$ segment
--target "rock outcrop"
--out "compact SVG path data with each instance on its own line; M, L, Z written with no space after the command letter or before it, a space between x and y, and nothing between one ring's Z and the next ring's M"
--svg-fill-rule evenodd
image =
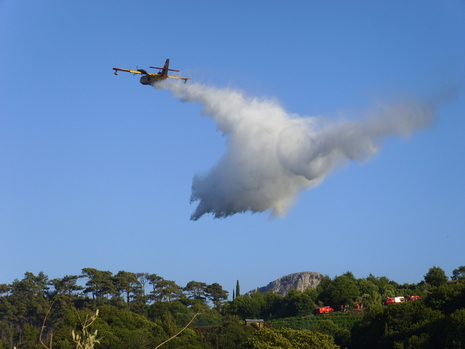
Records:
M294 289L300 291L304 291L308 288L316 288L320 281L324 276L323 274L315 272L301 272L299 273L295 273L284 276L274 281L270 282L267 286L261 287L247 293L247 294L251 294L257 292L265 293L271 291L274 293L285 296L289 290Z

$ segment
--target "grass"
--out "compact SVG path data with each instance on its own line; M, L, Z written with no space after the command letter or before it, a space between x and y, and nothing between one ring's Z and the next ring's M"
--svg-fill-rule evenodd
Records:
M312 315L304 317L296 317L279 319L267 321L267 323L271 325L276 328L280 328L285 327L296 329L311 329L316 324L321 321L325 321L330 320L340 328L343 329L350 329L352 326L363 318L363 312L357 311L352 312L342 313L337 312L318 315Z

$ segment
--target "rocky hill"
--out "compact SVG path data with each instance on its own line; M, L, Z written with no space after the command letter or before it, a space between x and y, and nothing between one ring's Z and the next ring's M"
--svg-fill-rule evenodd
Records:
M295 273L284 276L276 280L271 282L266 286L260 287L252 291L250 291L246 294L251 294L257 292L265 293L271 290L272 292L280 295L285 296L289 290L293 289L301 291L304 291L308 288L316 288L320 281L324 276L323 274L315 272L301 272L299 273Z

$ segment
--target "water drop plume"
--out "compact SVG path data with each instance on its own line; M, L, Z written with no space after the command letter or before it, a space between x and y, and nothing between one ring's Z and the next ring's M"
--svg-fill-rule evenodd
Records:
M301 192L319 185L330 171L351 160L358 161L366 160L380 149L383 139L393 135L408 136L416 129L430 125L434 118L434 105L411 97L387 104L380 104L355 120L351 119L333 120L323 117L303 117L286 112L276 100L251 97L238 90L227 88L217 88L194 83L186 85L164 81L155 88L168 88L183 102L198 102L203 106L202 115L212 119L227 139L225 152L218 162L208 172L194 175L192 186L191 202L199 202L190 219L196 220L205 214L211 213L217 219L248 211L255 213L269 210L272 216L284 216Z

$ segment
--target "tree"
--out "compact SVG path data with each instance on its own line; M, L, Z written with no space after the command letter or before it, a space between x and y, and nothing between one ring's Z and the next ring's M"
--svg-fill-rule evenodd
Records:
M82 271L83 276L89 279L86 284L87 288L83 292L92 294L93 299L101 299L107 297L116 293L116 288L115 286L112 272L108 271L102 271L92 268L83 268Z
M148 273L137 273L135 274L138 279L140 284L141 284L141 293L143 297L145 294L145 288L147 283L149 283L150 279L150 274Z
M300 291L294 289L290 289L287 293L282 299L281 306L279 313L280 318L281 317L306 316L311 314L316 307L315 303L313 301L309 295Z
M282 334L280 330L277 330L269 328L264 328L257 331L251 335L248 339L246 343L246 348L253 349L272 349L276 348L283 349L293 349L291 344L289 340Z
M368 294L371 296L377 293L378 293L378 289L375 284L365 279L360 279L356 281L356 283L359 289L361 295L362 294Z
M461 266L456 269L453 270L453 274L451 278L452 280L457 281L461 280L465 280L465 266Z
M342 328L337 325L332 321L328 319L329 320L324 320L318 321L311 327L311 331L315 332L319 332L333 337L337 345L341 345L344 348L346 348L350 340L350 332L348 329Z
M331 279L327 274L326 276L322 278L316 288L316 290L318 294L317 299L319 307L320 306L324 305L326 301L328 298L328 291L333 281Z
M261 316L263 301L263 295L259 293L255 293L251 296L243 295L235 298L233 302L228 302L223 306L222 311L223 313L231 315L236 315L242 318L257 318Z
M396 295L396 288L398 285L397 283L391 280L384 276L380 277L375 277L374 275L370 274L369 275L366 279L368 281L374 284L378 289L378 291L382 298L391 297L397 296Z
M356 282L360 292L360 295L357 300L358 303L362 303L364 306L369 307L377 306L381 304L382 297L378 291L378 287L370 281L366 279L358 279Z
M8 293L10 290L10 286L7 284L0 284L0 295Z
M336 277L333 281L329 286L327 290L327 297L326 301L334 307L347 304L353 304L355 299L360 293L358 288L354 280L345 275L341 275L343 276Z
M346 276L353 281L356 281L356 279L354 275L351 271L348 271L343 274L341 275Z
M251 326L243 326L243 320L236 316L226 316L220 325L212 326L210 330L206 334L206 339L211 348L234 349L243 348L242 344L246 342L248 337L257 329Z
M428 295L424 301L430 307L441 311L444 313L449 314L455 311L456 309L465 308L465 283L459 282L455 283L448 283L432 289L429 291Z
M155 347L155 349L157 349L169 341L170 341L176 337L180 334L187 329L187 328L194 320L200 313L196 313L192 318L187 324L187 325L180 330L180 331L173 335L169 338L160 344Z
M213 302L214 305L217 310L220 310L222 304L228 297L228 292L224 290L223 290L222 286L217 283L213 283L213 284L207 286L205 290L205 293L208 299Z
M189 297L193 299L200 300L203 302L206 300L206 292L207 284L202 282L192 281L191 281L184 287L184 291L187 292Z
M48 277L41 271L37 276L30 272L26 272L25 277L21 280L15 280L10 286L10 294L2 305L6 306L6 317L12 317L12 320L24 330L27 329L23 326L27 323L34 326L40 326L47 311L50 307L50 302L48 282ZM32 328L27 328L30 335L34 332ZM0 310L0 322L3 317ZM22 341L20 335L19 341ZM21 346L19 342L17 347Z
M236 291L235 296L240 296L240 287L239 280L237 280L236 285Z
M16 280L12 283L11 288L11 293L16 296L25 297L39 296L42 297L46 295L49 289L48 284L49 284L47 275L46 275L41 271L37 276L30 272L26 272L24 278L20 281Z
M449 331L446 335L446 342L447 348L465 348L465 308L458 309L453 313L451 314L450 318L450 322L448 327Z
M132 305L133 309L138 308L143 314L143 305L146 305L147 301L149 300L150 296L146 295L146 285L151 282L150 281L150 274L148 273L135 273L135 275L138 281L138 285L136 289L134 289L134 292L133 297L134 297Z
M97 329L98 337L102 337L99 344L94 348L103 349L124 349L129 347L133 349L141 349L154 348L155 344L163 341L167 335L163 330L160 325L142 316L132 312L128 307L121 308L110 305L101 305L99 309L98 317L92 325L92 331L88 332L93 335ZM76 344L70 335L73 330L84 340L83 333L81 330L84 324L88 324L88 320L97 312L88 308L78 309L70 308L56 329L53 339L53 348L70 349L76 348Z
M439 267L435 266L433 266L424 276L424 281L434 287L437 287L446 284L448 280L448 278L445 273L444 270Z
M152 292L151 290L149 297L148 295L148 299L152 301L156 301L157 300L155 296L155 295L157 291L158 283L164 280L164 279L156 274L145 274L143 277L147 279L150 285L151 283L152 287Z
M417 349L436 348L441 348L443 326L441 325L444 318L440 311L429 308L421 301L415 301L402 304L394 304L384 307L375 309L366 313L362 320L354 325L351 331L351 344L348 348L367 349L400 348L413 348Z
M73 275L66 275L65 277L61 278L52 279L50 282L51 285L53 285L55 294L63 294L70 295L74 293L72 292L80 291L84 289L84 287L77 285L77 280L83 276Z
M181 291L181 287L177 285L174 281L162 279L158 276L150 281L153 286L153 290L151 293L150 298L155 301L166 301L170 302L181 297L182 293Z
M320 293L321 293L327 290L327 289L332 282L331 278L327 275L321 279L316 288L317 292Z
M130 303L131 293L134 297L141 293L141 284L138 279L135 273L128 272L124 271L119 271L114 278L115 286L117 291L124 294L126 299L126 303Z
M269 291L263 295L264 301L264 307L261 312L261 317L265 318L266 319L274 317L278 312L282 306L283 302L283 298L282 296L277 294L270 290L271 291Z

